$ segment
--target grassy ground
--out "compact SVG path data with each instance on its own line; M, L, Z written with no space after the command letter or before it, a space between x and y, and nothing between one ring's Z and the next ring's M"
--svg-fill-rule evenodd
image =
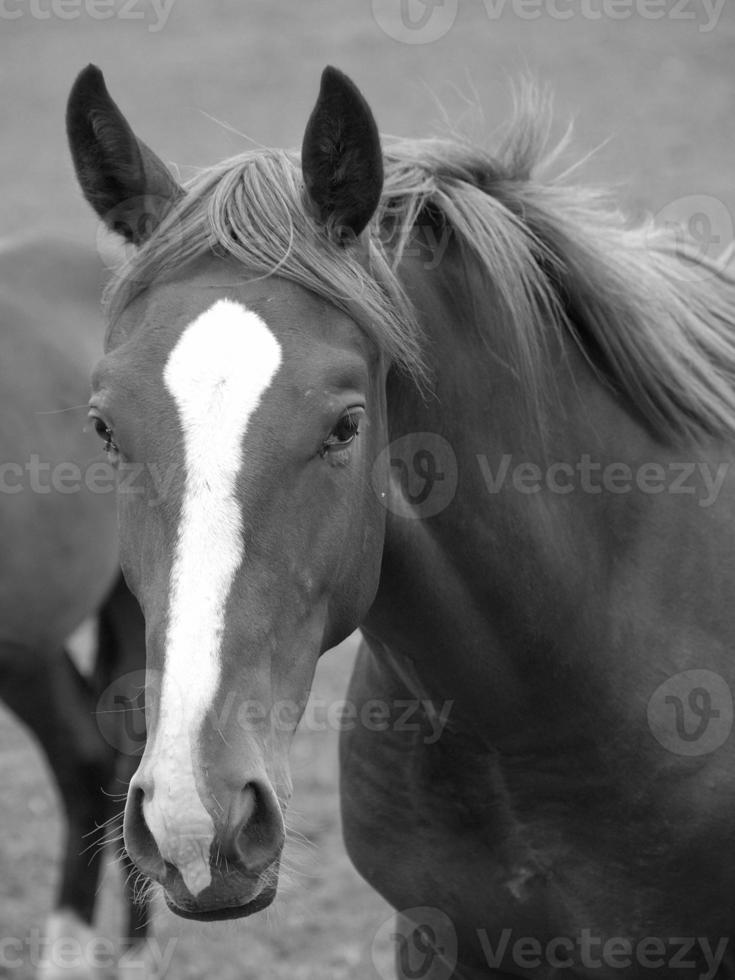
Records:
M432 43L406 44L392 39L380 25L393 0L370 3L365 0L290 2L286 0L177 0L163 29L150 32L155 16L143 0L132 7L144 20L93 20L86 0L65 9L82 13L75 19L33 17L29 2L8 0L1 10L22 12L15 20L0 16L0 181L0 237L39 228L93 240L97 230L74 185L63 136L63 105L75 72L90 60L104 68L111 90L139 132L166 159L189 169L224 157L247 145L237 131L261 143L298 144L323 65L331 61L351 73L372 103L383 131L418 136L437 129L441 119L433 95L437 95L453 120L467 113L466 94L478 92L490 133L509 109L507 79L527 69L554 86L561 119L574 115L582 151L613 138L587 168L592 180L614 181L630 206L687 216L712 207L727 225L735 204L735 139L732 59L735 16L726 8L713 30L700 2L677 8L683 16L648 20L632 12L640 6L631 0L627 19L553 18L545 1L540 19L524 20L510 1L499 20L491 16L498 3L462 0L453 27ZM370 945L388 910L352 871L340 840L334 733L299 733L294 746L298 827L314 845L294 858L300 867L271 914L224 927L183 924L162 910L157 917L157 936L176 939L171 978L219 977L223 980L376 978ZM54 794L38 754L27 736L0 712L0 937L23 936L49 911L57 870L61 829ZM350 645L325 657L317 681L317 696L339 698L349 672ZM110 870L103 889L102 929L116 930L116 883ZM37 0L36 11L49 11L53 0ZM15 974L22 980L31 975L27 966ZM379 962L387 963L387 950L379 949ZM556 6L579 11L580 3Z

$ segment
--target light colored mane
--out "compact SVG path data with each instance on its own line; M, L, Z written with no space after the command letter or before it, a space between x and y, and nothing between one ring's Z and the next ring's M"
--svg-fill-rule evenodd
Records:
M213 249L242 263L244 279L278 274L306 287L350 314L399 366L423 383L427 378L421 331L400 282L400 261L417 223L428 215L450 228L465 261L474 261L490 282L501 312L513 368L533 404L541 405L546 382L549 329L570 334L597 371L664 441L735 438L735 281L719 262L698 258L695 246L683 246L679 229L657 228L649 221L633 226L602 194L569 182L569 171L558 178L544 176L554 165L565 142L549 149L550 113L547 101L532 91L521 98L506 137L493 155L460 139L389 141L385 150L386 179L381 206L371 225L368 269L354 251L329 242L305 206L298 155L278 150L253 150L202 172L187 187L187 195L108 289L107 310L113 320L134 295L156 280L179 275L184 265Z

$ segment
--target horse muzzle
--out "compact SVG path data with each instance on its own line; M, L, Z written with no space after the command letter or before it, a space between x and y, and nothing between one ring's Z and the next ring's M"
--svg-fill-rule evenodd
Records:
M268 906L275 897L281 855L285 839L283 815L274 790L267 779L250 779L241 790L229 790L220 786L206 809L198 794L180 796L170 786L157 784L139 771L131 783L125 814L125 846L138 870L163 887L168 907L179 916L201 919L220 919L247 916Z

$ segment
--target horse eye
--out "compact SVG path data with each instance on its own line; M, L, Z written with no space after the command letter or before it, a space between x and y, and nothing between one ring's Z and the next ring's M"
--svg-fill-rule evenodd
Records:
M347 415L342 417L335 427L332 434L337 442L342 443L350 442L353 438L359 434L359 419L353 415Z
M93 424L97 435L104 440L108 440L111 435L111 431L107 425L98 417L93 418Z
M351 444L359 433L360 414L353 412L348 412L339 419L327 440L323 443L321 455L324 456L330 449L342 449Z
M93 425L96 433L104 442L104 451L110 456L117 455L118 449L114 441L113 432L111 428L97 415L91 416Z

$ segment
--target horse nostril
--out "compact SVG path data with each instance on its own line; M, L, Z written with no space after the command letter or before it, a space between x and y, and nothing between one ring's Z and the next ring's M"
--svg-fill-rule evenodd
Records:
M238 861L254 874L268 868L278 856L283 845L285 837L282 813L274 792L269 785L253 781L243 788L237 801L235 818L232 823L232 848Z
M146 822L143 810L145 791L141 786L135 786L131 784L125 809L124 824L124 843L129 856L139 870L148 877L161 882L166 872L166 867L155 840Z

